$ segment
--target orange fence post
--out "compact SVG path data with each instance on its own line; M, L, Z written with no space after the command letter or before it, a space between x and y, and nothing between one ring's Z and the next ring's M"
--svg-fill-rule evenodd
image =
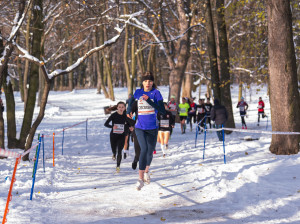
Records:
M21 157L17 157L19 158L16 158L16 161L13 173L11 182L9 191L7 199L6 207L4 213L2 224L6 223L7 221L6 217L9 211L8 206L9 208L9 202L11 201L12 197L12 191L13 185L16 179L15 178L17 168L18 164L20 161Z
M53 133L53 168L55 165L55 133Z

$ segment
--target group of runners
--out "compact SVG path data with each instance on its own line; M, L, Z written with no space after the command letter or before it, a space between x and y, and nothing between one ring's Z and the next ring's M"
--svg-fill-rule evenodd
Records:
M170 96L170 103L164 103L163 98L160 92L157 88L154 82L154 77L149 71L142 75L141 79L142 83L141 88L136 90L134 94L130 96L126 103L122 102L118 102L117 107L117 111L109 116L104 125L111 129L110 138L112 153L112 159L117 161L116 171L120 173L120 167L122 159L122 153L125 160L128 154L130 138L134 143L135 155L132 164L134 171L139 163L139 176L136 185L136 189L139 190L146 184L150 184L150 178L149 171L153 156L156 152L155 148L157 142L160 143L164 158L168 147L168 142L175 124L176 117L178 113L181 126L181 131L183 135L186 130L186 123L190 125L191 132L193 124L197 122L201 127L208 124L211 129L211 118L219 126L218 115L222 121L220 124L226 122L227 118L227 113L224 106L219 105L219 101L215 99L215 106L212 105L208 97L205 103L205 99L199 99L198 104L194 103L194 99L182 98L182 102L178 106L175 101L175 96ZM242 97L237 106L240 110L240 114L242 118L242 126L247 129L244 117L249 106ZM259 124L260 115L264 118L264 104L260 97L258 112L259 112L258 123ZM223 118L219 115L223 113ZM218 134L220 141L222 139Z

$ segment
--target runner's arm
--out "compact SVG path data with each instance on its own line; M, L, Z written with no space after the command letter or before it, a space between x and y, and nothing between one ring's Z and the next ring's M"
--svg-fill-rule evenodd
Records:
M132 105L135 101L135 98L132 96L129 100L127 109L126 114L130 114L132 111Z
M159 112L164 115L166 113L163 102L162 100L158 101L158 104L157 104L150 100L152 99L149 98L146 100L148 104L149 104L153 107Z
M113 128L113 125L108 124L112 121L112 115L110 115L110 116L106 121L104 124L105 127L109 128Z

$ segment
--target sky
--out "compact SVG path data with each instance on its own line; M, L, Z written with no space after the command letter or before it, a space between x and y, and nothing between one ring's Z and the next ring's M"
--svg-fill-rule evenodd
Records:
M180 125L176 124L165 159L162 155L159 143L156 147L157 153L153 159L150 170L151 182L139 191L134 188L138 178L138 171L131 168L134 155L133 143L130 143L130 156L122 160L120 173L116 173L116 162L112 160L109 138L110 129L103 126L109 115L104 115L104 106L114 105L119 101L126 101L127 88L115 88L116 101L112 102L100 94L96 94L96 89L80 90L69 92L50 92L49 99L44 119L36 132L46 135L44 143L45 173L43 169L43 149L40 153L33 196L30 201L32 181L34 150L30 154L30 161L21 161L18 167L7 218L7 224L44 224L59 223L63 224L76 223L96 224L117 223L133 224L148 223L185 223L190 224L197 223L300 223L300 178L299 171L300 159L299 155L278 156L270 153L269 148L272 136L264 134L235 132L226 136L225 145L226 164L224 164L224 156L222 142L217 141L217 134L209 129L206 138L205 156L203 160L204 134L199 135L195 146L195 126L185 134L181 134ZM266 87L255 87L243 94L249 106L248 115L246 119L248 130L272 130L270 122L270 108ZM15 162L15 158L0 160L0 215L2 220ZM259 95L265 101L268 118L268 128L266 118L261 121L261 125L257 127L257 108ZM232 91L234 116L237 128L241 128L241 121L237 107L238 86L233 86ZM23 109L19 94L15 92L17 124L19 132L22 123ZM161 86L159 89L166 100L168 95L168 87ZM53 133L55 133L55 167L53 163ZM62 156L62 131L65 127L64 139ZM201 87L201 97L204 97L205 86ZM192 94L198 98L198 91ZM244 140L250 138L258 140L248 141ZM88 130L86 138L86 118ZM11 150L15 152L22 152L19 150Z

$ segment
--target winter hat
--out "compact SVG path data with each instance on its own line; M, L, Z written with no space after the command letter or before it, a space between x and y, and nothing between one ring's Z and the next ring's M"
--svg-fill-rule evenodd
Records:
M176 99L175 95L171 95L170 99L171 98L172 98Z
M142 75L141 80L142 82L148 80L154 81L154 77L151 72L146 72Z
M241 97L241 100L244 100L244 97Z

